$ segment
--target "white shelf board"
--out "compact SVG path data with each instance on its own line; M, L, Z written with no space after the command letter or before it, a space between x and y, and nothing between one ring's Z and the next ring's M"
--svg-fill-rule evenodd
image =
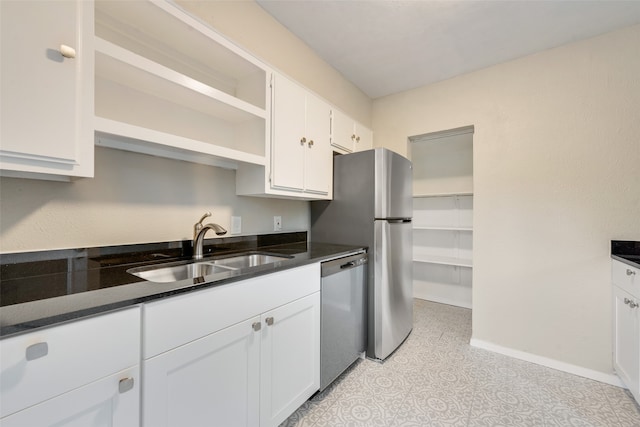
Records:
M436 264L456 266L463 267L472 267L472 259L461 259L450 257L437 256L429 255L422 255L414 253L413 261L416 262Z
M473 192L458 192L454 193L439 193L421 194L413 195L413 198L422 198L439 197L460 196L473 196Z
M94 121L96 136L96 145L170 158L232 169L237 169L238 162L263 166L267 163L265 156L261 156L211 144L146 128L95 116Z
M190 77L147 59L96 36L95 40L96 54L96 76L113 81L138 91L159 97L233 123L240 123L257 117L267 120L267 111L205 84Z
M126 37L139 41L149 49L164 52L171 52L180 56L180 60L189 63L190 67L200 68L199 63L206 69L216 71L233 79L248 75L265 66L251 54L242 49L215 30L208 24L186 11L174 1L97 1L95 7L97 27L104 25L111 26L115 23L115 30L122 33Z
M460 231L471 232L473 231L472 227L450 226L428 226L414 225L413 229L416 230L425 230L448 231Z

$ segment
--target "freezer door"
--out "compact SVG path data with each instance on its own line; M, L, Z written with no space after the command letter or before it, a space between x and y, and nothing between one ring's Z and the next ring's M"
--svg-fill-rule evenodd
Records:
M412 225L410 220L398 221L376 220L375 225L374 263L369 262L374 266L372 286L369 290L369 337L367 351L367 357L383 360L393 352L403 341L411 331L413 323L412 244Z
M375 218L411 218L413 214L412 197L412 165L410 161L404 157L392 151L386 149L378 148L375 151Z

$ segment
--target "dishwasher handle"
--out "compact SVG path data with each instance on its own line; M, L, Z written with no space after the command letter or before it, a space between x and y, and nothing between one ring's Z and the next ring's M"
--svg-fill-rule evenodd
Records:
M361 252L349 256L331 260L321 263L321 277L326 277L338 273L346 271L350 269L359 267L367 263L367 253Z

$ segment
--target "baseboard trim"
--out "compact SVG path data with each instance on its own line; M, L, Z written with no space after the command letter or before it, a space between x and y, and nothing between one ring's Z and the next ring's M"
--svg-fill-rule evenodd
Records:
M622 388L627 388L616 374L608 374L548 358L517 350L501 346L481 340L471 338L470 345L474 347L505 355L511 357L554 369L572 374L597 381Z
M444 304L463 308L472 309L472 305L468 303L453 299L438 297L439 296L428 295L424 293L414 291L413 297L418 299Z

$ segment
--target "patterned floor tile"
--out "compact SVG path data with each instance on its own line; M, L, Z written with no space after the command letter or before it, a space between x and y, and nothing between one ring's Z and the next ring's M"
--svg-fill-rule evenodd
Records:
M280 427L445 427L484 426L489 427L512 426L559 427L640 427L640 407L626 390L469 346L471 334L471 310L420 300L414 300L414 328L403 344L385 362L359 360L324 391L316 394L283 423Z

